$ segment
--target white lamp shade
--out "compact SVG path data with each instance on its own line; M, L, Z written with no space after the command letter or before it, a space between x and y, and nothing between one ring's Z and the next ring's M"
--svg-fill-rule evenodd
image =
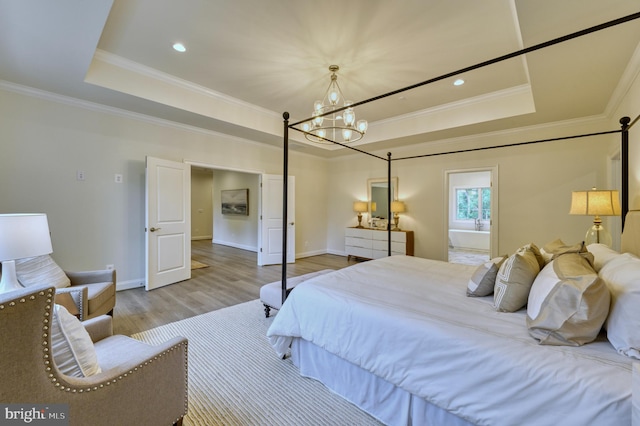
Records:
M0 214L0 261L6 261L32 257L52 253L52 247L46 214Z
M404 202L400 201L392 201L391 206L391 211L395 213L401 213L405 212L405 206Z

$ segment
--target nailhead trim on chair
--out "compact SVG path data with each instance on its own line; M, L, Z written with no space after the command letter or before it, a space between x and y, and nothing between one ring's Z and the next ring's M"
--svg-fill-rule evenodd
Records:
M57 371L51 367L49 351L49 340L48 336L49 326L49 320L53 298L55 294L53 288L38 292L38 296L44 296L48 298L43 320L43 356L45 369L52 383L61 390L73 393L93 392L115 383L140 369L167 354L183 346L187 355L185 359L185 371L188 371L188 343L180 343L173 346L151 360L147 361L115 379L109 380L97 386L86 388L75 388L68 386L61 385L58 381L55 372ZM185 410L183 416L186 415L188 408L188 373L185 376L185 389L187 389L185 396ZM16 300L9 302L5 307L5 304L0 304L0 311L7 307L11 308L16 306ZM17 302L24 303L28 300L24 298L20 298ZM32 301L36 299L36 295L31 295L28 299ZM176 422L180 420L179 417Z

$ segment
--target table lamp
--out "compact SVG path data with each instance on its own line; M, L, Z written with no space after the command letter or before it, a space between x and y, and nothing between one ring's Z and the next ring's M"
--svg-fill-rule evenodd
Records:
M2 264L2 277L0 281L0 293L16 290L24 288L19 283L16 276L15 259L29 258L52 253L52 247L46 214L0 214L0 260Z
M357 228L364 228L361 224L362 220L362 213L367 212L368 210L368 203L365 201L355 201L353 204L353 210L359 214L357 216L358 220L358 224Z
M399 221L399 217L398 213L403 213L406 211L404 202L400 201L392 201L391 206L391 212L393 213L394 225L393 231L398 231L401 229L398 227Z
M612 241L611 234L601 225L602 221L600 216L619 216L621 212L619 197L619 192L616 190L598 190L594 189L586 191L572 191L572 198L571 207L569 213L573 215L590 215L594 216L593 226L588 229L585 238L585 244L600 243L611 247Z

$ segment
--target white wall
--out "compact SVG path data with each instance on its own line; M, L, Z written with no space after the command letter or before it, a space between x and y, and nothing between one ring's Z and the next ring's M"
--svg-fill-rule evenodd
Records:
M0 213L43 212L48 214L55 259L64 269L83 270L103 268L108 264L116 264L119 287L143 284L144 278L144 193L145 155L177 161L188 160L231 168L282 174L282 150L275 147L160 122L138 119L93 108L89 109L67 101L61 102L0 89ZM328 161L308 155L291 151L290 174L297 177L297 247L310 253L326 250L326 210L317 207L327 205L325 182ZM77 170L85 171L86 181L76 181ZM114 183L115 173L124 175L124 183Z
M258 247L259 211L259 175L220 170L214 170L213 175L214 182L213 201L214 205L213 218L214 229L213 234L213 242L247 250L257 251ZM221 211L221 190L243 189L248 188L249 202L249 216L223 215Z
M280 174L282 170L282 152L279 148L152 120L145 120L61 101L1 89L0 99L0 212L43 212L48 213L55 258L67 270L97 269L115 263L120 283L140 285L144 276L144 162L147 155L178 161L188 160L220 167ZM399 199L406 201L408 211L401 218L401 228L415 231L417 256L446 260L446 219L444 215L444 170L497 166L499 171L499 252L508 253L529 240L541 245L560 236L568 242L580 241L592 218L567 215L571 190L608 186L607 159L619 144L619 134L560 142L394 162L392 175L399 177ZM352 210L352 201L367 198L367 178L386 178L386 162L358 154L327 160L290 150L290 174L296 176L296 248L298 257L328 252L344 254L344 227L357 225L356 215ZM635 118L640 112L640 84L637 80L610 118L557 125L407 147L393 151L394 157L468 147L475 143L487 145L502 144L619 128L618 117L625 115ZM640 208L640 128L636 126L631 133L631 208ZM77 170L85 171L86 181L75 180ZM115 173L124 175L124 183L114 183Z
M568 215L572 190L596 186L605 187L607 180L607 157L613 144L620 138L617 134L564 141L497 149L392 162L392 176L397 176L399 181L399 199L405 201L407 208L401 219L403 229L415 231L415 256L445 260L447 241L445 209L445 170L497 167L499 184L499 219L498 234L498 253L510 253L523 244L531 242L541 245L559 237L569 243L580 242L593 218ZM368 178L386 176L386 162L365 156L353 155L332 161L328 180L332 193L330 197L328 251L341 254L344 250L344 227L356 225L355 215L351 210L352 202L357 199L366 199L366 182ZM539 129L534 128L449 141L434 145L418 145L393 151L393 158L469 147L476 142L484 146L522 142L566 135L571 135L611 129L609 120L598 120L593 122L567 123L549 128Z

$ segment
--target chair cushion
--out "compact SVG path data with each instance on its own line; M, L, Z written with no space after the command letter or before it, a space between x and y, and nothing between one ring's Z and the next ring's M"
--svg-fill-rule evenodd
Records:
M115 283L109 282L104 282L102 283L94 283L73 287L80 287L82 286L87 287L88 299L89 306L88 307L88 313L90 316L97 311L106 303L110 303L115 297Z
M86 377L101 373L101 369L98 363L95 349L92 341L89 335L77 318L69 313L63 306L55 304L53 311L53 319L51 325L51 349L54 361L59 370L66 375L77 377Z
M31 258L19 259L15 261L16 275L20 284L24 287L28 287L36 285L53 285L57 288L64 288L70 286L70 281L64 272L55 262L50 255L44 255Z

